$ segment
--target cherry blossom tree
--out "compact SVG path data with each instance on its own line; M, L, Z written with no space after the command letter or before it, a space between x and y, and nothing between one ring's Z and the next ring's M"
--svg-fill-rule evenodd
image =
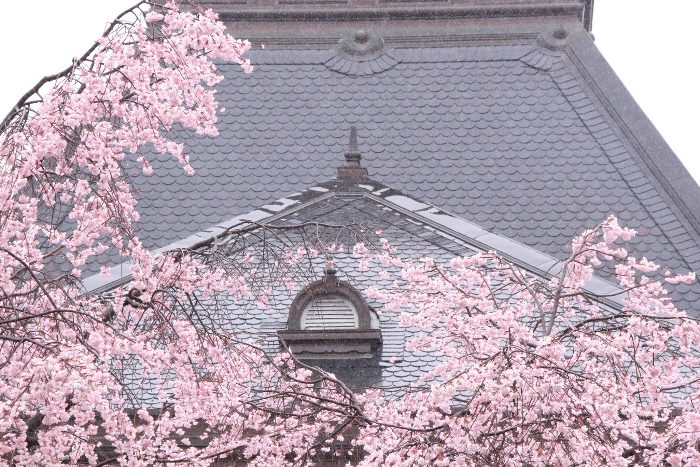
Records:
M144 2L120 15L93 47L64 71L44 79L22 97L0 126L0 459L15 465L54 465L64 463L147 465L171 462L206 465L219 458L250 458L264 466L303 456L305 449L294 455L294 449L313 444L323 432L332 433L345 413L354 414L353 395L340 383L280 357L269 357L260 347L235 340L235 333L218 329L197 311L197 302L221 293L264 301L267 291L257 283L268 272L246 256L235 258L236 238L222 234L220 253L228 242L231 254L197 254L180 251L154 255L144 249L133 231L138 214L125 167L127 162L139 161L145 173L152 171L145 148L174 156L191 173L182 143L175 139L173 128L209 135L216 135L215 84L221 80L213 60L236 62L249 72L252 68L244 55L251 44L231 38L212 12L169 1L159 4ZM97 258L114 252L131 263L132 283L109 296L90 294L82 285L82 271ZM280 249L265 248L268 256L277 252L277 274L287 276L283 265L299 266L298 257L286 258ZM313 394L314 407L304 400ZM326 403L317 403L331 390Z
M245 55L251 44L231 38L211 12L169 1L162 4L142 3L120 15L96 44L65 71L46 78L25 94L0 125L0 460L11 465L117 464L134 466L164 464L209 465L218 461L265 465L312 465L323 460L350 458L365 465L700 465L698 395L700 330L696 321L674 307L662 285L693 281L693 275L673 276L646 259L635 259L614 243L634 235L611 219L574 240L571 256L549 280L521 270L490 252L441 264L429 258L409 260L359 226L256 226L225 232L190 248L155 254L144 249L133 230L139 212L124 166L133 160L150 173L149 150L173 155L187 172L192 171L174 128L215 136L217 71L213 60L232 61L251 71ZM295 275L338 252L331 239L347 233L360 241L353 250L361 269L381 268L382 277L396 275L393 289L367 291L390 309L404 308L401 324L416 331L406 350L438 354L439 362L414 385L390 392L377 389L357 393L332 375L296 360L286 352L269 353L260 343L239 338L235 329L219 326L217 301L265 304L273 295L271 287L292 287ZM83 271L114 251L132 263L130 283L108 294L90 293L82 283ZM617 279L619 290L601 298L585 290L595 270Z
M619 227L614 217L572 241L572 253L551 280L545 281L522 271L492 252L452 260L449 265L436 264L431 258L401 263L401 278L395 290L372 290L374 296L386 300L388 308L409 307L402 315L402 326L419 328L422 333L409 344L408 350L428 352L440 356L440 362L400 398L389 400L379 391L362 396L365 417L374 422L365 425L358 437L366 454L362 465L511 465L523 466L580 465L698 465L700 461L700 383L700 327L697 320L675 308L662 284L693 283L695 274L674 275L645 258L637 260L614 242L629 240L636 232ZM595 296L584 288L595 272L614 276L620 287L606 296Z

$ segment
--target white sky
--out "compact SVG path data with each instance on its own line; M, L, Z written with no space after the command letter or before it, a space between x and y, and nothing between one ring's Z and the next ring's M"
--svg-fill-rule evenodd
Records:
M700 150L694 136L700 129L700 36L697 32L697 21L700 16L700 0L596 0L593 24L596 43L632 94L695 178L700 181ZM0 78L0 118L5 115L22 94L45 75L57 72L68 66L74 56L80 56L104 30L105 25L119 13L134 4L137 0L35 0L31 1L4 0L2 8L3 25L0 29L0 54L3 72Z

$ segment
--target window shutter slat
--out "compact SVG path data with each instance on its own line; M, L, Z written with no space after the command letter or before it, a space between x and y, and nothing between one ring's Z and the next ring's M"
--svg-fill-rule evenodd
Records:
M342 297L336 296L323 296L313 299L307 306L302 314L301 321L301 329L306 330L324 330L347 329L358 329L358 318L357 313L352 303L348 300Z

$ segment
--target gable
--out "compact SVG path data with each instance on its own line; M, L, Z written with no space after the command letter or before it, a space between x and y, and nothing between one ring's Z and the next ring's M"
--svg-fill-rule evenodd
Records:
M485 231L478 226L368 178L355 178L348 180L331 179L283 199L214 226L203 232L169 245L165 249L191 247L228 227L247 225L245 219L263 220L267 224L292 226L320 222L327 225L346 225L349 221L382 230L381 235L397 248L397 254L404 259L417 259L428 255L443 264L457 256L470 256L476 252L497 249L507 258L526 270L543 277L557 272L560 264L556 259L502 236ZM301 331L289 327L294 299L303 283L293 291L280 287L274 289L267 308L222 294L213 301L201 301L207 325L219 330L234 332L240 341L255 340L272 354L282 350L279 339L297 338L289 345L317 358L305 362L326 368L354 388L377 387L389 390L414 382L440 361L436 356L407 350L406 344L418 330L399 326L401 310L382 310L383 303L367 297L365 292L368 287L390 287L392 279L381 277L378 264L362 271L352 253L353 237L349 235L337 238L345 247L332 256L340 278L353 286L372 309L381 310L371 328L382 337L375 354L346 355L357 351L355 341L363 339L376 341L375 336L352 336L354 342L334 344L319 340L321 330L313 329L316 335L299 340ZM130 280L128 276L110 278L95 276L86 280L86 286L107 290L122 282ZM617 291L613 285L597 279L586 285L588 289L597 293ZM311 283L324 276L325 259L314 259ZM157 398L145 387L140 395L143 405L156 405ZM328 349L340 344L339 356L335 359ZM281 206L287 206L274 213L270 212Z

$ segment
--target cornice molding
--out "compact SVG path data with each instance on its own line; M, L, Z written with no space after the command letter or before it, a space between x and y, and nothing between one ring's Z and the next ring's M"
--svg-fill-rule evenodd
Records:
M429 20L475 18L499 18L576 16L582 18L584 5L580 3L563 3L504 5L421 5L399 6L359 6L297 5L291 6L277 5L261 8L253 8L243 5L233 5L209 4L204 3L203 6L210 6L218 13L222 21L231 22L245 21L250 22L324 22L390 20Z
M443 47L447 44L454 46L477 45L529 44L539 36L539 31L527 31L525 32L497 33L486 33L476 32L472 34L460 33L441 35L421 33L415 33L409 36L387 35L383 38L387 45L393 48L422 47ZM331 49L337 47L338 37L272 37L264 36L258 37L245 36L257 42L263 42L267 48L304 49L311 47Z

